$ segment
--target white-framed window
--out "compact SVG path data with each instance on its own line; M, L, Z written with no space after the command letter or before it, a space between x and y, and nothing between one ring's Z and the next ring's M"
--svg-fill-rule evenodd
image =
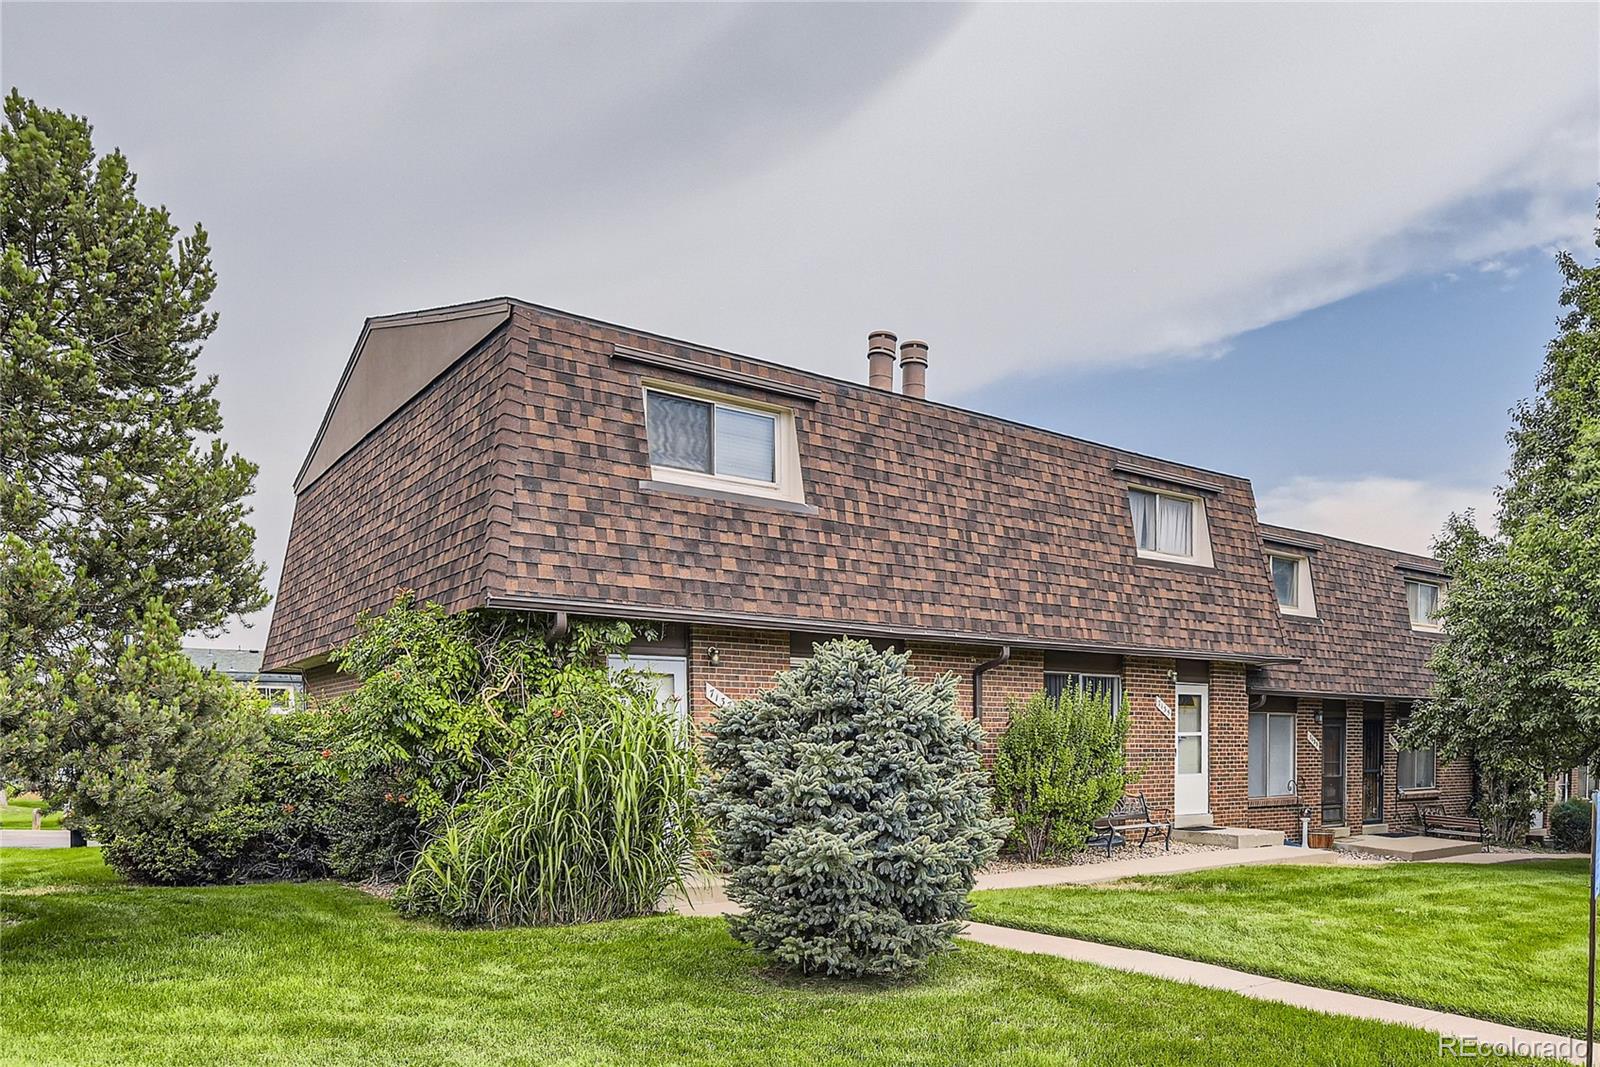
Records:
M1212 562L1204 505L1200 498L1140 488L1130 488L1128 495L1137 551L1141 557L1187 562L1210 566Z
M270 710L276 712L286 712L294 710L298 704L298 690L292 685L276 683L256 683L255 688L262 695L266 697L270 705Z
M1268 553L1269 570L1277 603L1284 614L1315 616L1315 603L1312 586L1309 557L1273 551Z
M1438 611L1442 600L1443 588L1442 583L1408 579L1405 584L1409 616L1412 628L1420 630L1437 631L1442 628L1438 618Z
M1421 748L1412 750L1398 750L1397 755L1397 787L1401 791L1436 789L1436 751L1432 748Z
M1081 689L1092 696L1108 698L1113 712L1119 711L1121 707L1121 679L1118 675L1070 672L1045 672L1044 678L1046 696L1052 700L1058 700L1070 690Z
M793 412L677 386L646 385L644 392L646 427L652 479L660 481L798 501L803 499Z
M1249 714L1248 737L1248 795L1254 799L1295 795L1295 714L1254 710Z

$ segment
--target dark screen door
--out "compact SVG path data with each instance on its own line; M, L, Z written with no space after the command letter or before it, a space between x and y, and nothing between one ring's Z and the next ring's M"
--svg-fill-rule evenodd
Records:
M1383 821L1383 794L1384 724L1382 719L1366 719L1363 723L1363 822L1368 823L1379 823Z
M1342 824L1345 820L1346 791L1345 786L1346 738L1346 720L1342 718L1325 717L1322 730L1322 762L1323 770L1322 793L1322 822L1326 825Z

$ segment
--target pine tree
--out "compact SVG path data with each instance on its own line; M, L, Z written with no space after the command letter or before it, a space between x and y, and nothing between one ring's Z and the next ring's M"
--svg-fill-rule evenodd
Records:
M117 664L157 600L178 632L213 631L233 616L267 604L246 503L257 469L222 443L215 378L197 379L195 361L218 320L205 308L217 285L203 228L181 239L167 211L140 203L127 159L118 151L97 158L86 120L42 107L11 91L0 130L0 558L0 781L68 792L110 755L72 745L71 737L95 737L115 727L116 700L64 701L62 695L88 678L111 694L119 687Z
M707 757L712 780L702 797L707 816L715 828L719 858L728 870L727 892L746 912L730 920L734 935L803 973L845 976L900 976L916 971L932 954L947 949L971 911L967 898L979 868L995 855L1006 823L996 817L978 752L980 727L954 714L955 684L949 676L929 686L908 675L905 654L875 651L865 642L844 640L819 645L810 661L780 676L774 690L728 709L709 730Z
M183 632L218 627L232 616L267 604L246 505L257 469L217 439L223 427L213 378L197 380L195 360L218 320L205 307L217 285L203 228L180 240L167 211L139 203L129 162L118 151L96 158L86 120L44 108L11 92L0 137L0 341L0 517L5 535L0 610L8 640L0 650L8 667L27 653L52 653L87 642L104 656L117 636L131 632L149 599L162 598Z

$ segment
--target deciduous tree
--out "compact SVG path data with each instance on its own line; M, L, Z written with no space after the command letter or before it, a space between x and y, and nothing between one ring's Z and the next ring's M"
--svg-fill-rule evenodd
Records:
M1432 697L1417 710L1407 731L1415 742L1436 744L1444 757L1471 756L1477 764L1483 793L1479 812L1499 839L1508 842L1519 834L1547 776L1560 770L1595 763L1600 754L1600 265L1585 266L1564 252L1557 260L1564 277L1558 335L1548 346L1535 400L1518 405L1508 437L1513 449L1506 483L1499 493L1498 532L1480 533L1469 516L1452 516L1436 546L1452 578L1441 612L1446 636L1431 662L1437 678Z

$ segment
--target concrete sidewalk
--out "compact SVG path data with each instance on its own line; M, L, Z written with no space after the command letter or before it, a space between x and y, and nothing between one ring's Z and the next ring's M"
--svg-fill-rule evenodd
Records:
M1278 845L1247 849L1235 849L1173 854L1152 847L1144 855L1107 862L1023 868L979 873L975 888L979 890L1064 885L1081 885L1112 882L1135 876L1180 874L1231 867L1267 864L1334 864L1340 862L1336 854L1330 851ZM693 887L686 898L678 898L671 902L675 909L694 915L726 915L737 909L724 894L720 877Z
M24 848L43 849L68 848L70 843L70 831L64 830L0 829L0 848Z
M1340 861L1332 851L1276 845L1264 847L1172 854L1150 847L1146 855L1106 862L1016 869L981 873L975 886L978 890L1060 885L1078 885L1111 882L1134 876L1179 874L1230 867L1266 864L1332 864Z
M963 936L974 941L1016 951L1055 956L1169 980L1233 992L1259 1000L1276 1002L1332 1014L1417 1027L1485 1047L1507 1046L1531 1054L1584 1062L1583 1040L1514 1027L1475 1018L1271 978L1219 966L1146 951L974 922L968 924Z

